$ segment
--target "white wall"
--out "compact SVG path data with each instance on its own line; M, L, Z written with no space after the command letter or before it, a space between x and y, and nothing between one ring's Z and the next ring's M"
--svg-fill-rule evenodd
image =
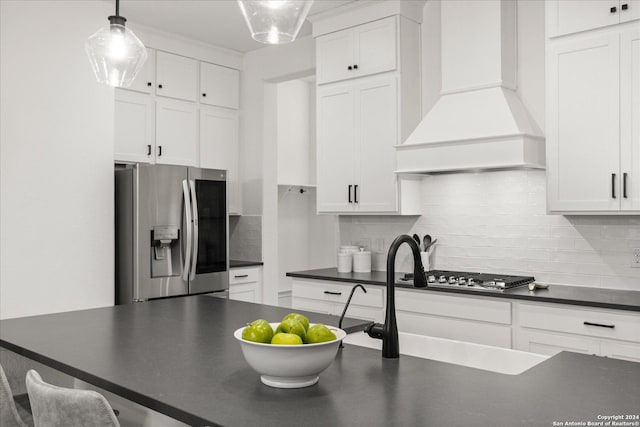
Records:
M84 50L85 39L100 27L108 24L106 17L114 12L109 2L47 1L0 1L0 120L2 124L0 138L0 319L112 305L114 299L113 256L113 89L96 83Z
M244 58L241 77L240 156L240 167L242 183L243 214L263 215L262 227L263 231L262 247L263 275L263 303L278 305L278 198L277 175L277 92L276 83L312 74L315 67L315 49L314 40L309 36L287 45L271 46L247 53Z

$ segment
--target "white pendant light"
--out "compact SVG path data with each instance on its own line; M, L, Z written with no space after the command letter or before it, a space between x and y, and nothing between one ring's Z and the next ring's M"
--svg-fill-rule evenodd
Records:
M251 32L252 38L259 42L269 44L282 44L294 41L313 3L313 0L237 0L244 17Z
M145 47L132 31L125 27L126 18L119 16L119 0L116 0L116 15L108 17L110 24L102 28L88 38L85 44L85 49L98 82L117 87L129 87L147 59L147 52Z

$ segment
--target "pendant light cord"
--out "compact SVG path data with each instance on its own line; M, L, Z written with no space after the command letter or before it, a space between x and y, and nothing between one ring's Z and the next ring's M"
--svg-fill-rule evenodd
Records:
M119 0L115 0L116 9L115 14L115 16L119 16Z

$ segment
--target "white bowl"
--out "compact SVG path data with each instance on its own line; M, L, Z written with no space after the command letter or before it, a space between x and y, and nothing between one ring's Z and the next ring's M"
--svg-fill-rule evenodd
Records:
M240 342L243 354L248 364L261 375L261 381L266 385L278 388L300 388L313 385L318 382L320 373L329 367L335 358L340 343L347 334L344 330L330 326L327 327L337 336L335 340L321 343L297 345L276 345L252 342L242 339L242 332L245 327L241 327L234 332L234 337ZM280 322L270 324L275 331Z

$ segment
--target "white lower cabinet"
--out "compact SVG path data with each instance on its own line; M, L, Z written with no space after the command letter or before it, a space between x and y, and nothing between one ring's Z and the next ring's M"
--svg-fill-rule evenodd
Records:
M341 315L352 288L356 284L314 280L294 279L292 283L292 308L339 316ZM360 288L355 291L345 317L349 317L377 322L382 322L384 318L384 298L383 294L384 288L379 286L363 285L368 290L365 294Z
M262 286L261 282L262 272L262 267L253 267L231 268L229 271L229 299L232 300L242 301L256 303L262 303Z
M640 314L595 308L571 308L561 305L555 305L528 303L514 303L514 309L517 313L517 326L515 330L516 342L515 349L544 354L553 355L561 351L569 351L636 361L640 362Z
M490 299L481 297L467 297L443 295L432 292L410 291L396 288L396 314L399 331L462 341L505 348L511 348L511 305L510 301Z

